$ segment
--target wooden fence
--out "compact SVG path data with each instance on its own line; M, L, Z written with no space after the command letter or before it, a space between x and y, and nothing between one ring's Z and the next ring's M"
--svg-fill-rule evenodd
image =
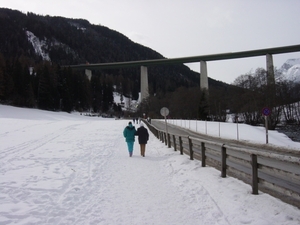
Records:
M258 195L259 190L269 194L286 202L300 208L300 157L290 156L262 151L264 149L249 149L242 147L231 146L220 142L214 142L190 136L180 136L177 134L167 133L147 123L148 127L152 133L170 148L173 147L175 151L179 151L181 155L187 154L191 160L196 159L201 160L203 168L208 165L220 170L222 179L229 175L239 179L252 186L252 194Z

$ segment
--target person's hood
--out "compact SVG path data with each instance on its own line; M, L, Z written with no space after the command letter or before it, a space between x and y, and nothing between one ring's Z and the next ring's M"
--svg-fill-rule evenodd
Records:
M132 125L128 125L127 128L131 130L136 128Z

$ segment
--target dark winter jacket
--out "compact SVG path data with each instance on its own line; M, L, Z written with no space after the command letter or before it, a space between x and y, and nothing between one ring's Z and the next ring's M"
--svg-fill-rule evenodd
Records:
M134 142L135 140L135 136L136 130L134 126L130 125L128 126L126 126L123 132L123 136L125 137L127 143L128 142Z
M138 128L136 132L136 134L138 137L139 144L147 144L148 138L149 140L149 135L148 130L144 127L142 126Z

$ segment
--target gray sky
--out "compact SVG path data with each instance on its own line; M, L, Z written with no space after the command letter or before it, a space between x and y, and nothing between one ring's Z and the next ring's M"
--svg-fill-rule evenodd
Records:
M25 12L31 12L42 15L59 16L71 18L80 18L88 20L91 24L102 25L122 33L132 40L158 52L167 58L194 56L269 48L300 44L300 0L83 0L7 0L0 0L0 6ZM209 77L231 84L237 76L253 71L259 67L266 67L266 57L253 57L255 58L216 61L207 63ZM278 68L288 59L295 58L300 58L300 52L287 54L273 55L274 66ZM186 64L195 71L200 72L200 63Z

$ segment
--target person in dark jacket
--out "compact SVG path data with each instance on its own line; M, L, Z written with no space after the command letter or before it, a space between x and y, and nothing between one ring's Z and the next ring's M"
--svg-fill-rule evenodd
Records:
M123 136L125 137L125 140L127 144L128 148L129 156L132 157L134 144L135 140L135 136L136 130L134 126L133 126L131 121L130 123L129 121L128 126L126 126L123 132Z
M138 140L140 145L141 156L145 157L145 151L147 142L149 139L149 134L147 129L145 128L143 123L141 123L139 128L137 129L136 134L138 136Z

